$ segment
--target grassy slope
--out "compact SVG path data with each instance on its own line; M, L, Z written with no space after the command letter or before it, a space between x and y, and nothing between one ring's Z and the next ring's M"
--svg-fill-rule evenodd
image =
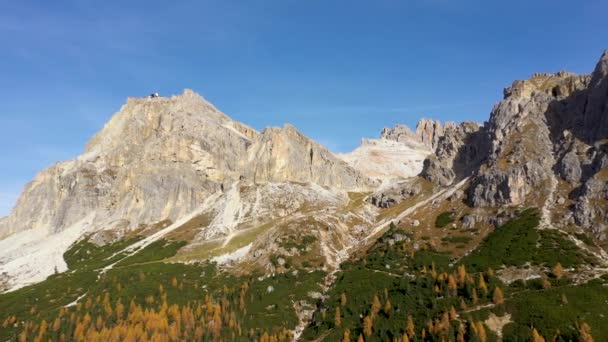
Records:
M102 274L99 269L125 256L113 254L139 238L128 241L120 241L100 248L86 241L75 244L64 256L70 268L68 272L49 277L46 281L9 293L0 295L0 324L8 317L15 316L17 324L0 326L0 341L16 339L23 326L20 322L26 321L39 322L44 320L51 323L62 308L82 296L78 302L82 303L109 295L112 303L122 302L127 305L132 299L139 305L153 309L158 305L159 287L164 287L169 305L176 304L182 306L200 301L206 294L217 298L228 296L233 300L243 283L248 282L250 296L247 301L247 314L237 312L237 318L244 331L254 330L258 336L264 331L272 332L284 327L293 329L298 321L292 304L297 301L308 299L308 292L321 291L320 284L325 275L321 271L290 273L264 278L254 275L247 277L236 277L218 271L213 264L203 263L196 264L164 263L159 260L174 256L181 243L162 240L149 246L121 262L114 268ZM102 310L93 305L90 313L94 317L102 314ZM145 300L151 296L156 296L157 301L151 304Z

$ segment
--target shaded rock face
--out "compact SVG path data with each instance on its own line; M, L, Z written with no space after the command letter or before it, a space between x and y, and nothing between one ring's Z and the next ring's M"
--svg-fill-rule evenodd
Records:
M261 135L253 129L231 119L194 92L186 89L180 96L152 98L131 98L87 145L84 154L73 160L59 163L41 172L27 185L11 214L0 222L0 238L26 229L45 229L51 234L72 225L93 212L95 229L109 228L117 221L128 222L127 227L167 220L173 221L195 210L212 194L222 190L241 178L250 178L260 182L285 181L311 182L351 190L365 188L374 183L336 158L328 151L290 127L266 130Z
M446 186L451 184L471 174L479 165L480 161L484 158L486 149L484 141L484 132L478 124L471 122L464 122L457 126L453 125L447 125L443 136L439 139L435 153L425 160L423 169L421 176L439 185Z
M420 194L422 191L422 185L414 179L410 179L392 184L389 186L378 189L378 190L370 195L366 200L373 205L382 208L388 208L416 195Z

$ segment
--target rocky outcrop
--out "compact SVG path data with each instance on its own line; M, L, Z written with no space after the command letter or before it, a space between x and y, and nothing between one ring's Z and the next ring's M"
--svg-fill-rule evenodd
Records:
M381 139L385 139L400 142L416 142L424 144L433 151L437 148L440 139L446 130L456 128L456 124L453 122L446 122L444 127L440 121L431 119L421 118L416 126L416 130L414 133L408 126L402 125L397 125L392 128L384 128L381 133Z
M286 181L303 182L312 182L320 185L355 191L369 190L374 184L371 180L352 168L345 162L337 158L325 148L309 139L291 125L287 125L282 128L268 128L263 131L252 144L248 151L247 161L243 167L243 173L249 179L256 183L265 182L282 182Z
M373 205L382 208L388 208L421 193L423 189L422 184L415 179L411 179L393 183L382 187L377 190L368 197L367 201Z
M434 151L438 144L439 140L444 134L444 128L439 120L421 119L418 124L416 128L416 134L419 138L422 143L430 147Z
M382 139L390 140L398 142L410 142L414 141L417 142L421 142L419 136L415 133L406 125L398 124L391 128L386 127L382 129L380 136L381 140Z
M457 126L451 125L446 125L446 129L443 136L439 139L435 153L425 160L423 169L421 176L439 185L446 186L469 175L475 170L484 156L485 150L483 139L483 132L478 124L473 122L464 122Z

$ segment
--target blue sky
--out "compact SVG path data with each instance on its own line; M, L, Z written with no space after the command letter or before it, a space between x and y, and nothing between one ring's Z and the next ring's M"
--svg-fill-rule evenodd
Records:
M604 48L608 48L608 4L605 0L539 1L406 0L346 1L317 0L237 1L24 1L0 1L0 215L8 213L23 186L41 169L55 162L77 156L89 138L118 110L128 96L142 96L154 90L166 95L180 93L184 87L194 89L232 117L258 129L290 123L336 152L354 149L362 137L376 137L382 127L402 123L414 126L420 116L447 120L486 120L493 105L502 97L502 89L516 79L526 78L534 72L568 70L580 73L590 72Z

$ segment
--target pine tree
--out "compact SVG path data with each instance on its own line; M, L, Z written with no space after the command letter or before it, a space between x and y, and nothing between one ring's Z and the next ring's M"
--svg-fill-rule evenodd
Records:
M465 265L459 265L457 269L457 279L459 284L465 284L463 283L467 280L466 279L467 274Z
M53 326L52 328L54 332L56 332L60 330L61 326L61 320L58 318L57 317L54 321Z
M458 287L457 282L455 278L451 273L448 277L448 289L450 290L450 294L454 296L457 294L457 289Z
M371 336L372 334L373 325L373 321L371 317L369 315L364 318L364 334L367 336Z
M387 316L390 315L390 314L392 310L392 305L389 299L387 299L384 306L383 310L384 312Z
M582 342L594 342L594 339L591 334L591 330L590 326L586 323L582 321L579 325L579 337Z
M342 307L346 306L347 302L347 298L346 293L343 292L340 297L340 304Z
M482 273L480 273L479 276L478 288L481 290L484 296L487 294L488 288L487 290L487 285L485 281L484 277Z
M485 328L482 322L477 322L476 325L476 333L479 338L480 342L486 342L487 340L487 335L485 329Z
M350 331L349 329L345 329L343 333L343 337L342 341L344 342L348 342L352 341L350 339Z
M450 319L451 320L456 320L458 316L458 315L454 306L451 306L449 313Z
M371 311L373 315L374 316L378 314L382 307L382 305L380 301L378 296L375 294L372 301Z
M541 335L540 335L536 329L537 328L533 328L532 331L532 341L535 342L545 342L545 338Z
M410 314L408 317L407 324L405 332L406 332L407 336L411 338L415 336L415 328L412 317Z
M494 304L499 305L500 305L504 304L504 298L502 290L498 286L494 288L493 299Z
M563 274L563 269L562 265L558 262L553 268L552 273L555 277L558 280L562 278Z
M335 325L338 327L342 326L341 325L341 315L340 308L339 305L336 309L335 314Z

